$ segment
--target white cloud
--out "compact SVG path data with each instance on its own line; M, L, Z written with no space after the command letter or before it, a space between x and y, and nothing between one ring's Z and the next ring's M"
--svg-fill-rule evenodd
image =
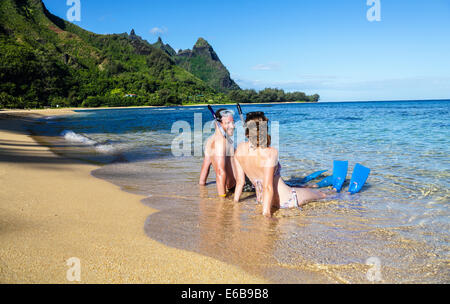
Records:
M429 88L450 89L450 78L446 77L414 77L396 78L384 79L364 80L326 75L319 76L308 75L308 77L301 77L300 79L289 81L268 81L250 80L237 77L236 81L244 86L261 88L266 87L283 87L287 89L298 89L302 88L323 89L348 90L367 90L393 88Z
M343 100L347 101L352 100L373 100L408 99L435 99L449 98L450 94L450 77L418 76L412 77L365 80L355 78L332 76L334 75L305 75L292 81L269 81L251 80L240 77L233 78L242 89L254 89L259 90L267 87L274 88L280 88L286 91L302 91L308 94L317 93L321 95L321 100Z
M167 28L163 26L164 27L155 27L150 30L150 33L154 35L159 35L167 33L168 29Z
M252 70L265 71L277 70L280 68L280 64L276 62L271 62L273 63L263 64L258 64L254 66L251 68Z

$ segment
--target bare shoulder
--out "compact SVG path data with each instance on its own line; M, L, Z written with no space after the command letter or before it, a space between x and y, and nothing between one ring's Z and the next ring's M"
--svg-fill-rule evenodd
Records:
M266 149L264 149L265 151L266 157L270 159L278 158L278 150L276 148L270 147Z
M207 152L208 150L209 154L214 147L214 136L211 136L207 139L205 147L205 148Z
M206 145L210 146L213 142L214 140L214 135L211 135L207 140Z
M239 144L236 149L235 155L240 156L242 156L245 152L247 148L247 143L245 142L243 142Z
M265 167L275 167L278 162L278 150L272 147L270 147L268 148L263 150L263 162Z
M222 136L217 136L217 134L212 134L207 141L207 145L211 146L214 149L218 148L222 148L225 147L226 141Z

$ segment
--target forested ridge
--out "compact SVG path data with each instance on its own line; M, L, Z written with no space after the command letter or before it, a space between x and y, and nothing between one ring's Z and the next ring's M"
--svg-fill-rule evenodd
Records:
M113 106L176 105L198 103L265 102L298 101L318 101L319 95L308 96L301 92L287 93L278 89L266 89L259 92L252 90L243 90L229 77L229 73L212 48L204 39L200 38L192 50L181 51L177 53L159 39L157 43L151 44L135 34L134 30L130 33L102 35L87 31L50 13L41 0L1 0L0 5L0 108L84 107Z

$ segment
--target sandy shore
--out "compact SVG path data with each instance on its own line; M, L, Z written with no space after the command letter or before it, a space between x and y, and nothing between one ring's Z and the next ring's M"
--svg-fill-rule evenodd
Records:
M70 114L74 110L91 110L114 109L121 109L150 108L154 108L175 107L173 106L126 106L122 107L106 107L84 108L62 108L56 109L56 108L41 110L10 110L0 111L0 113L10 112L11 113L27 113L31 114L36 113L40 113L44 115L60 115L65 112ZM255 105L265 105L288 104L317 104L320 102L293 101L295 102L289 102L255 103L241 103L242 106ZM181 107L188 107L209 106L207 105L216 106L234 106L234 103L229 103L221 104L219 103L215 104L204 103L200 104L195 104L175 105Z
M0 283L70 283L66 277L69 267L65 262L72 257L79 258L81 263L81 283L260 283L264 280L248 274L236 267L205 256L168 247L148 238L144 233L143 227L145 219L156 210L144 206L140 201L143 197L122 191L119 187L94 177L90 174L97 166L58 156L45 147L38 144L28 135L24 127L31 117L74 114L69 108L60 110L0 111Z

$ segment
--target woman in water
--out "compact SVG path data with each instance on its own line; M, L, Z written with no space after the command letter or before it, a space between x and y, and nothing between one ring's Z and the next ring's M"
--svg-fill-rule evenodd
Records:
M246 118L246 129L245 133L248 141L240 144L237 148L235 155L236 178L237 180L234 201L238 203L245 181L245 174L249 178L255 187L257 196L257 201L263 204L263 215L271 217L272 208L288 208L299 207L311 201L325 198L327 195L319 191L305 188L288 187L280 176L281 167L278 161L278 150L270 146L271 138L268 132L268 121L263 112L249 112Z

